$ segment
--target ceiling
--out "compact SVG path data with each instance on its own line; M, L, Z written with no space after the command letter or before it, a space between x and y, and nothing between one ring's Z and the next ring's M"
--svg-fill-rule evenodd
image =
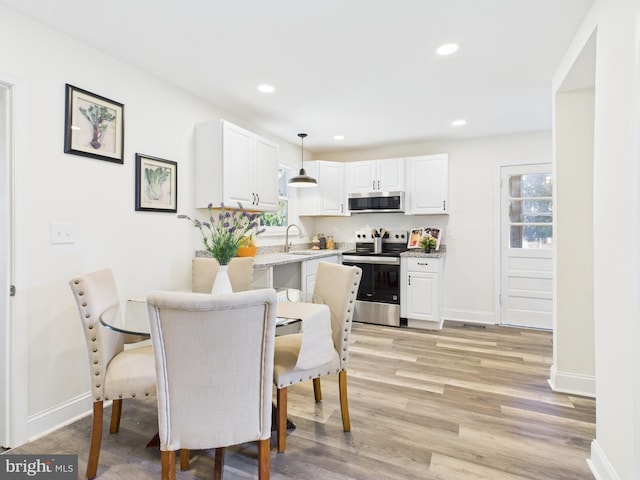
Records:
M466 138L551 129L551 79L592 0L141 0L0 0L7 6L185 90L245 120L250 125L297 144L299 131L308 133L304 147L318 154L434 140ZM449 41L460 44L459 52L444 58L435 54L436 47ZM276 87L272 94L259 93L256 86L267 83ZM466 126L452 127L451 121L466 118ZM345 135L342 141L333 140L335 134Z

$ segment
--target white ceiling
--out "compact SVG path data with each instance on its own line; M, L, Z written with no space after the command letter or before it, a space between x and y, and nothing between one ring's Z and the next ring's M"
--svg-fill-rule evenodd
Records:
M249 124L297 144L297 132L309 133L304 147L317 153L450 138L464 138L549 129L551 125L551 78L592 0L136 0L0 0L3 4L188 91L246 120ZM435 48L446 41L460 43L460 52L448 57L437 57ZM261 83L273 84L277 91L266 96L255 89ZM450 122L465 117L467 125L453 128ZM335 133L345 135L343 142L332 140Z

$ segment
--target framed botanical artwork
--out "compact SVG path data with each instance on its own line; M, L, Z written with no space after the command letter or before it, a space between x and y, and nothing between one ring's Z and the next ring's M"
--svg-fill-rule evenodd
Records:
M135 158L135 211L177 212L177 164L176 162L136 153Z
M407 248L411 249L414 248L421 248L421 241L423 234L423 228L415 228L410 231Z
M79 88L66 84L65 133L64 152L122 164L124 160L123 154L124 136L124 105L114 101Z
M425 227L423 230L424 232L424 236L429 236L435 240L436 242L434 249L435 251L439 250L441 241L442 233L442 229L438 228L429 227Z

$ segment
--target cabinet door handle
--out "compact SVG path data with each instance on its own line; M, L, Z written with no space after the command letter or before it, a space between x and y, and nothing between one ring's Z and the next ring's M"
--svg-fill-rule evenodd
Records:
M256 205L259 205L260 201L260 199L259 194L256 194Z
M377 189L380 190L380 182L378 179L378 181L377 184L378 182Z
M375 190L375 180L373 180L372 183L372 189Z
M411 283L411 275L408 275L408 284L410 287Z
M443 201L443 211L446 211L446 201Z
M424 262L417 262L418 265L427 266L428 266L428 263Z

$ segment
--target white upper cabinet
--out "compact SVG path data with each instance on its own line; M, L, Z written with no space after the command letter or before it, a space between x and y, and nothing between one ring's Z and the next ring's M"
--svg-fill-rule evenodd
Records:
M379 191L380 192L405 191L405 162L404 158L395 158L393 159L388 159L354 162L346 163L346 173L347 193L362 193Z
M319 182L317 188L307 188L299 189L298 193L299 207L299 215L306 216L339 216L348 215L346 205L346 198L344 184L344 163L318 160L314 161L305 162L305 169L308 175L314 178Z
M261 137L256 137L256 158L254 182L254 189L257 195L256 206L262 210L270 210L274 211L278 210L279 195L278 180L279 159L278 157L279 149L278 145L271 141Z
M406 175L407 181L406 206L405 214L448 214L448 154L443 154L411 157L406 159Z
M219 122L209 122L196 125L196 153L195 192L196 208L206 208L210 202L216 207L222 202L229 208L235 208L239 201L247 210L272 211L277 210L278 200L278 145L245 129L223 120Z

